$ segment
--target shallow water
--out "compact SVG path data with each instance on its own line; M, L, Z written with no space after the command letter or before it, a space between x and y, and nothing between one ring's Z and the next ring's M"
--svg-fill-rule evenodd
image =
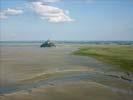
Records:
M44 91L41 94L35 95L36 98L37 96L43 94L47 94L47 96L41 96L39 100L43 99L50 100L54 100L54 98L53 99L49 97L50 95L54 97L55 96L56 96L57 100L71 100L73 98L79 98L79 100L80 100L80 97L85 100L89 99L94 97L95 98L90 100L98 100L98 95L104 96L100 99L105 100L107 100L107 96L111 96L109 100L131 100L133 97L133 83L131 82L126 81L122 80L119 78L108 76L108 74L122 75L126 73L110 65L101 62L96 60L96 59L89 57L77 56L70 54L74 51L78 49L81 45L77 44L68 44L60 44L55 48L40 48L39 45L24 45L18 46L20 45L1 46L0 51L0 94L5 96L0 96L3 100L11 100L8 98L15 97L24 100L30 100L29 97L33 100L34 96L28 96L27 97L22 99L23 93L24 92L20 93L18 92L24 91L26 91L24 93L26 93L37 89L48 88L47 92L44 92L45 89L40 91ZM68 92L73 91L77 91L71 95L66 96L66 94L63 94L65 92L58 92L58 89L62 89L62 91ZM93 96L89 95L90 91L95 91L95 93L93 93ZM106 91L108 95L99 94ZM73 88L73 84L78 84L76 85L78 86ZM49 89L54 89L54 93L50 90ZM19 96L17 96L13 94L15 93L20 95ZM82 92L77 87L81 87ZM63 97L58 94L62 94L65 96ZM69 86L69 88L65 91L68 86ZM84 94L88 95L89 96L84 96ZM77 96L79 93L81 96ZM69 83L71 83L70 87L69 85ZM91 87L92 83L94 85ZM32 95L35 94L31 92ZM89 88L88 84L90 84Z

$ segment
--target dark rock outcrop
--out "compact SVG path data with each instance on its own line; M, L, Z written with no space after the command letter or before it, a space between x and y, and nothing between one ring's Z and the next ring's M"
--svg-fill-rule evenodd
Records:
M40 47L56 47L56 45L52 42L49 40L45 41Z

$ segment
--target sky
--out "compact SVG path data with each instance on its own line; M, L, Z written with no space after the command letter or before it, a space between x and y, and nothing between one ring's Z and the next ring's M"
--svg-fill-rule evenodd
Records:
M3 41L24 41L45 40L49 39L54 40L58 40L79 41L105 41L120 40L127 41L133 40L133 1L131 0L0 0L0 40Z

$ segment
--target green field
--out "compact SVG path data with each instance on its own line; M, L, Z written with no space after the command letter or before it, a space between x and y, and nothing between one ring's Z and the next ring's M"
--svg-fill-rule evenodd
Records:
M133 46L123 45L119 46L121 45L97 45L93 46L88 46L79 48L79 50L75 51L74 54L77 55L88 56L95 57L95 58L104 62L112 64L118 66L123 69L129 71L133 72Z

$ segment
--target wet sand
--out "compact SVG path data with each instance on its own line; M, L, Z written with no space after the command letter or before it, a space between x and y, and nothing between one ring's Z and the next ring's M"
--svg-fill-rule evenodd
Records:
M70 54L77 49L81 45L64 45L59 45L55 48L41 48L37 45L32 46L1 46L0 51L0 88L0 100L45 100L89 100L87 99L94 100L132 100L133 96L133 83L116 78L108 75L109 74L117 75L121 75L126 74L119 69L96 60L96 59L89 57L77 56Z
M104 86L100 84L94 82L86 81L82 81L75 83L71 82L65 83L60 85L52 86L43 87L34 89L33 90L29 92L25 91L16 92L14 93L4 95L6 96L1 97L1 100L89 100L87 99L96 100L127 100L131 99L132 96L125 96L123 99L123 94L121 93L116 93L111 91L111 90Z

